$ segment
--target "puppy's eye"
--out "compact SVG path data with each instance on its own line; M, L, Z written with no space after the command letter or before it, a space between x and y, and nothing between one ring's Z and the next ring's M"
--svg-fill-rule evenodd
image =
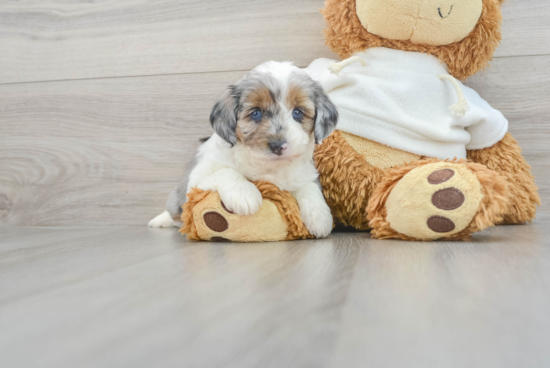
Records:
M262 118L262 112L259 110L255 110L255 111L251 113L250 117L254 120L256 121L260 121Z
M302 111L298 109L294 109L293 112L293 116L294 120L295 120L299 122L303 119L303 113Z

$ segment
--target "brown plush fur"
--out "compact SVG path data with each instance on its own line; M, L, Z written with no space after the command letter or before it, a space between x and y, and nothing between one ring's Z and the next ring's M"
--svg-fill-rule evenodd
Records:
M382 180L384 174L383 170L372 166L343 139L336 130L332 135L325 139L315 152L315 159L324 195L334 217L339 224L353 227L360 230L368 230L369 226L365 211L369 200L378 182Z
M297 202L290 192L286 191L282 191L275 185L266 181L261 181L259 182L254 182L260 191L263 198L270 201L276 205L279 211L286 220L288 227L288 233L287 240L305 239L314 238L309 232L303 223L301 219L299 207Z
M449 162L465 165L475 174L481 185L483 193L483 198L479 208L470 225L460 232L437 240L468 240L471 234L493 225L502 219L502 214L507 204L507 179L493 171L489 170L484 165L473 163L468 163L464 160L445 160ZM407 173L420 166L441 161L433 158L416 161L412 163L387 170L384 179L376 188L369 202L367 209L369 224L372 228L371 234L374 238L383 239L395 239L425 241L431 241L431 239L417 239L399 233L392 228L386 218L387 214L386 205L387 198L396 185Z
M521 149L517 142L510 133L507 133L503 139L492 147L473 151L468 151L468 159L475 162L485 165L490 169L506 177L510 183L509 190L509 203L504 212L504 218L502 223L509 224L518 224L532 221L535 217L537 205L541 204L530 166L526 161L521 154Z
M401 50L429 53L437 57L449 66L449 71L454 77L463 80L485 68L492 59L493 54L501 39L501 30L502 17L500 7L501 0L483 0L482 14L474 30L463 40L445 46L431 46L414 44L409 41L403 41L386 39L370 33L363 27L356 13L356 0L327 0L326 5L322 12L328 22L328 27L325 31L326 44L343 59L350 57L354 53L363 51L369 48L378 47L384 47Z
M197 228L195 223L193 220L193 208L202 200L208 196L211 191L205 191L201 189L197 188L193 188L187 195L187 202L183 206L183 210L181 218L183 225L180 229L179 232L186 235L188 239L193 240L201 240L198 234Z
M264 199L273 202L287 223L288 229L288 234L286 240L308 239L313 237L306 228L301 219L299 207L297 201L288 191L282 191L275 185L266 181L253 182L260 191ZM183 225L179 231L184 234L191 240L209 240L207 239L200 239L195 222L193 220L193 210L196 205L212 192L210 191L205 191L194 187L187 195L187 202L184 204L181 218ZM255 229L253 230L261 231L261 229Z

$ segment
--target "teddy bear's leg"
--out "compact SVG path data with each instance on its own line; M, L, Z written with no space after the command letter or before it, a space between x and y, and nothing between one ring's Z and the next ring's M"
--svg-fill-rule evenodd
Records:
M367 208L369 223L372 228L371 234L376 238L385 239L427 240L446 239L450 240L467 239L472 233L486 228L501 220L501 214L507 203L507 179L481 164L468 163L464 160L454 161L443 161L435 159L425 159L387 170L385 177L375 190Z
M188 200L183 207L182 220L183 226L180 231L192 240L254 242L276 241L312 238L302 222L298 205L296 201L289 192L281 191L273 184L266 182L255 183L264 198L259 211L253 215L243 216L235 214L227 209L222 202L218 193L194 188L188 195Z
M364 158L348 144L338 131L335 131L318 146L315 153L315 159L320 181L326 201L330 208L334 219L337 224L354 227L359 230L370 230L365 210L369 200L376 186L384 176L384 170L373 166L366 162Z
M491 147L479 150L468 151L468 159L475 162L485 165L490 169L495 171L507 178L509 182L509 202L504 214L503 223L513 224L529 222L535 218L536 210L537 205L541 204L534 178L531 172L531 168L521 154L521 149L517 142L510 133L507 133L503 139Z

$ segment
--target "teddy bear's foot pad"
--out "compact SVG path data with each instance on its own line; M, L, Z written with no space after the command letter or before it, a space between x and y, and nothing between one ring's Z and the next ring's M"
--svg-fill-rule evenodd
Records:
M409 237L431 240L453 235L465 229L472 221L478 210L482 197L481 185L474 174L465 165L446 162L436 162L415 168L405 175L396 185L389 195L386 203L387 213L387 221L394 230Z
M227 209L219 197L218 193L212 192L193 208L193 219L200 239L203 240L219 242L230 241L278 241L286 239L288 234L286 222L279 212L276 206L270 201L264 200L260 210L256 214L245 216L237 215Z
M204 214L203 217L204 224L211 230L216 232L220 232L220 233L225 231L229 228L229 224L227 220L223 216L217 212L212 211Z
M453 231L456 227L453 221L445 217L441 216L432 216L428 219L427 224L427 226L433 231L439 233L445 233Z
M465 197L463 193L459 190L455 188L447 188L437 191L432 197L432 202L434 206L440 209L445 210L453 210L459 208L465 201Z
M182 220L184 225L180 231L190 239L219 242L231 241L240 242L261 242L312 238L301 220L298 204L289 192L281 191L273 184L266 182L257 182L256 185L264 198L260 209L257 213L245 216L237 215L226 207L217 192L194 189L188 194L188 200L183 209Z
M450 211L457 209L463 205L466 200L465 196L459 189L453 188L445 188L434 193L431 200L433 205L439 209ZM433 231L439 233L447 233L457 229L453 221L443 216L431 216L427 222L427 226ZM434 172L428 176L428 182L434 185L443 183L451 179L455 175L455 171L451 169L442 169Z

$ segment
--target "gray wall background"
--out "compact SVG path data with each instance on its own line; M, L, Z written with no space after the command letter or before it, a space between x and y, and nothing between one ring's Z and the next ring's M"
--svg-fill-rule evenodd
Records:
M210 108L225 86L239 78L247 70L266 60L290 60L304 67L317 57L336 57L323 44L324 19L317 11L324 6L321 0L278 0L256 1L223 0L101 1L48 1L0 1L0 225L145 225L150 218L162 211L167 195L182 175L185 161L193 154L198 138L208 136L211 131L207 120ZM511 131L521 144L537 178L543 200L538 219L546 219L545 209L550 197L550 125L550 2L546 0L508 0L503 6L504 24L503 41L490 68L471 78L468 83L511 121Z

